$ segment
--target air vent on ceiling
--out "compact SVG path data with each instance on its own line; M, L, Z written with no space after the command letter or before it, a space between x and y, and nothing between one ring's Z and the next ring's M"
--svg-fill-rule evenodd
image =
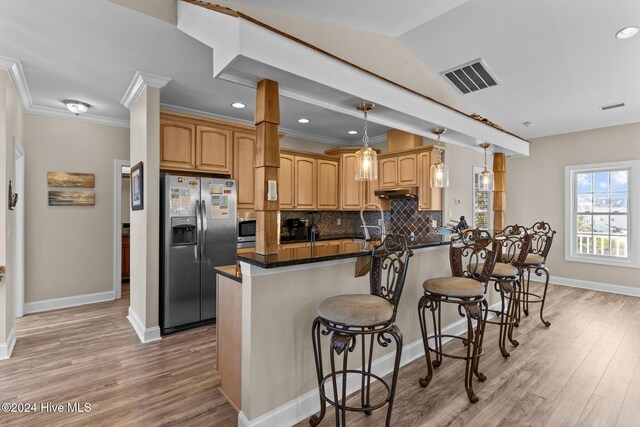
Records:
M602 106L599 108L603 111L604 111L612 109L624 107L625 105L625 103L624 102L620 102L618 103Z
M440 73L463 94L477 91L498 85L497 78L488 71L488 68L482 59L477 59L470 62Z

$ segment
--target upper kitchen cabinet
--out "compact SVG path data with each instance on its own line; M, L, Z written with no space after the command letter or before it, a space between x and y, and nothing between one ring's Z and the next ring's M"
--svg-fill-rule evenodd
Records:
M390 156L392 157L379 158L379 174L378 179L380 188L392 188L397 186L398 176L398 158L395 156Z
M418 185L418 175L417 154L409 154L405 155L398 156L397 161L397 182L398 186L414 186Z
M430 183L430 168L433 163L433 155L432 151L426 151L418 154L419 176L419 189L418 193L419 197L419 210L442 210L442 192L440 188L431 188Z
M294 165L296 156L282 153L280 155L280 163L278 183L279 186L278 191L279 205L281 210L290 209L295 209L294 200L294 185L295 181L294 174L295 169Z
M338 161L319 159L317 162L317 208L320 210L337 210L339 207L339 196L338 192L339 184L339 165Z
M418 186L418 175L417 154L413 153L400 155L393 153L389 153L379 157L379 184L382 189L388 188L414 186Z
M295 170L294 175L295 179L294 192L294 199L295 207L299 209L310 209L312 210L317 208L317 163L316 159L305 157L295 156Z
M232 158L232 143L230 130L216 127L198 125L196 128L196 169L208 172L224 174L231 174Z
M196 156L195 153L195 145L196 125L180 120L174 120L161 117L160 124L160 166L164 169L172 169L191 170L195 169Z
M255 155L256 143L255 134L239 132L234 132L233 137L233 157L234 157L232 177L237 180L238 189L237 190L237 206L239 210L254 210L254 190L255 192L254 177Z

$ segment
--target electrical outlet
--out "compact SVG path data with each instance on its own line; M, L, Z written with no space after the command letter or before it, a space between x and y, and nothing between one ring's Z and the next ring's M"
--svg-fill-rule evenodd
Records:
M437 219L436 221L435 219L431 221L431 226L432 228L436 228L437 226Z
M336 225L340 226L341 224L341 218L337 218L336 223Z
M378 219L377 221L377 225L380 226L382 225L381 220L382 219Z

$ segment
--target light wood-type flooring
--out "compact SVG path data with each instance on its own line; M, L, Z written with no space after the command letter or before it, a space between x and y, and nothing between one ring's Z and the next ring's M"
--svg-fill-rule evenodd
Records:
M489 377L485 383L474 382L480 402L474 405L468 403L462 382L464 362L448 359L435 371L433 381L427 389L420 388L417 382L426 370L424 359L420 358L401 369L392 426L456 426L525 425L548 426L580 425L597 426L640 426L640 299L550 285L547 318L553 325L546 329L535 315L525 319L515 334L522 344L511 351L511 359L504 360L497 349L497 329L488 325L481 370ZM89 402L93 411L82 414L0 414L0 426L83 426L87 425L132 426L237 426L237 415L217 390L218 379L215 373L215 327L209 326L166 336L161 342L142 345L126 319L128 297L121 300L26 316L18 320L17 343L11 359L0 363L0 402ZM386 409L380 409L370 417L360 414L348 414L349 426L382 426ZM334 426L332 407L321 426ZM375 385L374 394L381 390Z

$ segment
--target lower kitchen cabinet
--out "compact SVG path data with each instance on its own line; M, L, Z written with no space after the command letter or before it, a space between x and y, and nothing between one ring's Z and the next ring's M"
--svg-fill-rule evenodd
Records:
M122 235L121 258L121 275L122 279L129 279L130 275L130 235Z

